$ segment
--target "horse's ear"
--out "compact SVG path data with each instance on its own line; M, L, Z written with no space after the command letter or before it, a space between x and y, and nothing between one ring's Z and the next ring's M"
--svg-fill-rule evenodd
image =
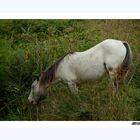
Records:
M39 81L39 76L36 77L37 81Z

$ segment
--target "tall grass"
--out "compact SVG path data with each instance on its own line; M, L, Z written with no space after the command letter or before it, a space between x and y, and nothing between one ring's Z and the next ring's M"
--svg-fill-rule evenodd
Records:
M140 31L140 20L1 20L0 23L0 96L0 120L139 120L140 118L140 76L140 65L139 61L140 53L140 45L139 41ZM79 94L75 95L71 94L66 85L60 83L50 87L46 90L45 99L37 106L30 105L27 100L31 84L34 80L44 69L50 65L66 52L71 51L84 51L107 38L113 38L128 41L133 51L133 64L128 78L129 82L127 82L123 85L120 88L119 94L115 95L112 93L112 89L109 83L108 74L93 83L86 83L79 86Z

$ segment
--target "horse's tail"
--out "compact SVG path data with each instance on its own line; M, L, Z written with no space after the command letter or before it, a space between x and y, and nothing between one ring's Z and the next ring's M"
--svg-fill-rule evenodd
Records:
M126 74L130 67L132 62L132 53L129 45L126 41L122 41L122 42L126 49L126 54L124 59L120 67L118 75L119 74L121 76L127 75Z
M126 49L126 55L123 61L122 66L124 68L130 69L129 68L132 62L132 54L129 44L125 41L122 42Z

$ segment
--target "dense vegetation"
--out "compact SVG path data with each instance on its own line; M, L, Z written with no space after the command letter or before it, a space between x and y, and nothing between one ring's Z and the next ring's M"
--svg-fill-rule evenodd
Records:
M140 20L0 20L0 120L140 120L140 39ZM61 84L54 85L47 89L44 100L37 106L30 105L27 100L31 84L36 77L43 70L65 53L69 51L83 51L108 38L113 38L128 41L133 51L133 64L126 83L121 87L118 95L113 96L111 87L107 75L104 76L96 82L83 84L79 86L80 91L78 95L74 95L70 93L66 85Z

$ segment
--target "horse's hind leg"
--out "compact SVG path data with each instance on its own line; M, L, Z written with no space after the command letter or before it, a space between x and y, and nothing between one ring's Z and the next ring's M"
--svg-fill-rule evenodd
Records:
M119 89L119 81L116 79L115 78L113 85L114 83L114 92L117 93L118 93Z
M107 73L109 74L110 78L110 82L112 85L114 94L115 93L117 93L119 88L119 83L117 77L117 70L116 69L111 67L107 65L106 64L105 62L104 65L104 66Z
M113 91L114 93L118 93L119 87L119 79L117 77L117 71L112 69L108 71L109 73L110 79L111 77L111 82L113 86Z
M71 92L75 94L79 93L78 92L78 87L77 87L75 82L68 82L68 86Z

